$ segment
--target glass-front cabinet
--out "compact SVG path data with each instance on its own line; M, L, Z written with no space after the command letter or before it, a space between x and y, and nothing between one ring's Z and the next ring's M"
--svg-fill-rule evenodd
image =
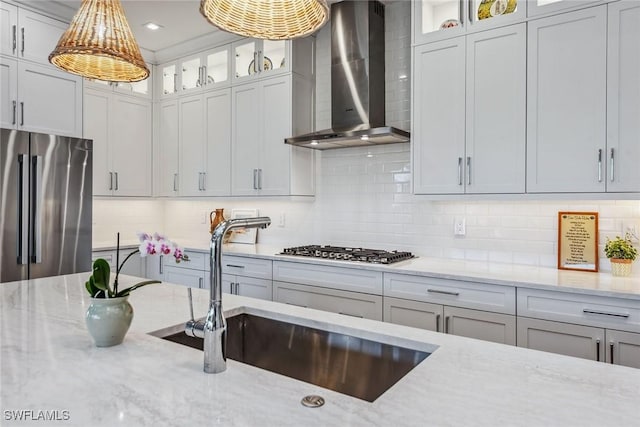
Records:
M233 54L233 71L235 81L260 77L290 70L289 69L289 53L288 55L289 43L286 41L279 41L248 39L244 39L233 44L232 52Z
M553 13L570 9L574 9L606 2L605 0L527 0L527 15L531 17Z
M212 50L200 53L167 63L160 65L159 68L162 72L162 76L160 84L160 96L165 97L180 93L185 93L196 92L228 85L230 82L229 76L230 72L230 45L225 45Z
M84 78L84 86L105 90L111 90L130 95L143 98L151 98L152 78L153 72L147 79L136 82L111 82ZM150 70L151 66L149 66Z
M414 28L414 43L418 44L451 38L466 33L510 24L525 18L525 0L422 0L413 2L415 23Z

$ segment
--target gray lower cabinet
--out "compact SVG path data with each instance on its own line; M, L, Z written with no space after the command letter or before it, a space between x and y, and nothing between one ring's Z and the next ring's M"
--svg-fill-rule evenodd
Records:
M112 272L116 273L117 267L117 262L122 263L127 256L137 248L120 249L119 259L117 260L116 250L94 251L92 253L92 262L99 258L105 259L109 264ZM145 260L138 254L136 254L127 260L122 269L121 274L130 275L140 277L145 275Z
M406 300L396 298L384 297L384 321L414 327L461 336L512 345L516 345L516 316L470 309L423 302Z
M186 268L182 268L173 266L166 266L164 272L164 281L171 283L184 285L185 286L196 288L208 288L208 284L205 276L209 275L202 270Z
M518 317L517 340L518 346L614 364L640 368L640 333L635 333L560 322Z
M355 292L338 290L315 286L311 286L284 282L273 281L273 300L278 302L332 312L350 316L378 320L382 320L382 296Z
M222 274L222 291L226 293L243 296L266 300L272 300L272 281L267 279L255 278L229 274Z

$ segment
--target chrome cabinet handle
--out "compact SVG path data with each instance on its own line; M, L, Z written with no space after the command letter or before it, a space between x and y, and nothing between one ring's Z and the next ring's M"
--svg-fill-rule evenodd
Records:
M263 72L264 70L264 58L261 50L259 50L258 53L258 66L259 72Z
M197 174L199 175L198 180L198 190L201 191L202 189L202 183L201 185L202 179L202 173L200 172Z
M201 288L202 290L203 286L203 279L201 276L199 279L198 277L199 284L199 288Z
M202 172L202 191L206 191L206 172Z
M243 268L245 268L245 266L241 265L230 264L226 264L227 267Z
M115 186L114 190L117 191L119 190L119 183L118 172L116 172L114 173L115 177Z
M23 126L24 124L24 102L20 102L21 113L20 114L20 126Z
M18 182L18 196L19 200L18 207L18 233L19 235L17 251L17 260L18 264L25 265L28 263L28 230L27 225L29 222L27 205L28 206L29 201L28 196L28 192L25 188L25 184L28 180L28 159L26 154L18 154L18 167L19 171Z
M177 73L174 73L173 88L173 92L176 93L177 91Z
M109 172L110 177L109 184L109 190L113 190L113 172Z
M14 125L16 124L17 116L17 101L13 100L12 103L12 125Z
M612 340L610 343L610 363L613 364L614 364L614 343Z
M436 326L435 330L436 332L440 332L439 329L439 323L441 315L439 314L437 314L436 317L436 323L435 321Z
M257 57L257 52L254 51L254 60L253 67L254 73L257 73L258 71L256 67L257 67L258 60Z
M36 263L42 263L42 208L39 202L41 199L43 189L42 188L43 181L42 176L43 165L42 164L42 156L32 156L32 194L31 203L33 207L32 210L32 236L33 248L31 256L31 262Z
M17 48L17 27L18 26L14 25L12 27L12 52L15 53Z
M602 182L602 149L599 149L598 152L598 182Z
M466 163L467 169L467 185L471 185L471 157L469 156L468 155Z
M160 255L159 260L159 274L163 275L163 255Z
M258 189L262 189L262 169L258 169Z
M201 65L198 69L198 79L196 83L196 87L200 87L202 84L202 69Z
M205 65L202 66L203 72L203 85L207 85L208 83L207 66Z
M464 10L464 0L460 0L459 3L459 8L460 14L459 12L460 23L463 24L465 23L465 17L463 12ZM469 7L471 8L471 3ZM472 3L474 2L469 2Z
M583 309L583 313L588 314L604 315L624 318L628 318L631 316L627 313L621 313L607 312L588 309Z
M614 160L614 148L611 148L610 151L610 178L611 182L614 182L615 177L614 170L615 161Z
M449 320L450 316L445 316L445 324L444 333L447 334L449 333Z
M238 282L236 282L235 285L235 295L239 295L239 287L240 283Z
M598 338L596 341L596 361L600 361L600 341Z
M462 157L458 157L458 185L463 185L462 170Z
M445 291L434 289L427 289L427 292L430 293L444 294L446 295L459 296L459 292Z
M25 30L23 26L21 29L21 53L24 58L25 44Z
M177 188L177 184L178 174L176 173L174 173L173 186L173 191L178 191Z
M348 316L353 317L360 318L364 318L364 316L360 315L348 314L350 313L343 312L339 312L339 314Z
M253 169L253 189L258 189L257 184L257 169Z

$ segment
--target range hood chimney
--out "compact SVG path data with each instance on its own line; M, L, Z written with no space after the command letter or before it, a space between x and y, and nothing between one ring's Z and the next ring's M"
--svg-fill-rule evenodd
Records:
M346 0L331 5L331 82L332 128L285 139L286 144L322 150L327 149L395 143L409 142L410 136L408 132L385 125L385 56L384 5L378 1L361 1Z

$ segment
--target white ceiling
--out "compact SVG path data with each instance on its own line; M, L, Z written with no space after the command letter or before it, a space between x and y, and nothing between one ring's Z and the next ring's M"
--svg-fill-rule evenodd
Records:
M140 47L155 52L212 32L221 31L208 23L199 12L200 0L121 0L129 24ZM80 0L68 0L42 1L35 0L29 3L41 9L56 6L58 13L64 13L69 20L80 6ZM142 26L151 21L164 27L154 32Z

